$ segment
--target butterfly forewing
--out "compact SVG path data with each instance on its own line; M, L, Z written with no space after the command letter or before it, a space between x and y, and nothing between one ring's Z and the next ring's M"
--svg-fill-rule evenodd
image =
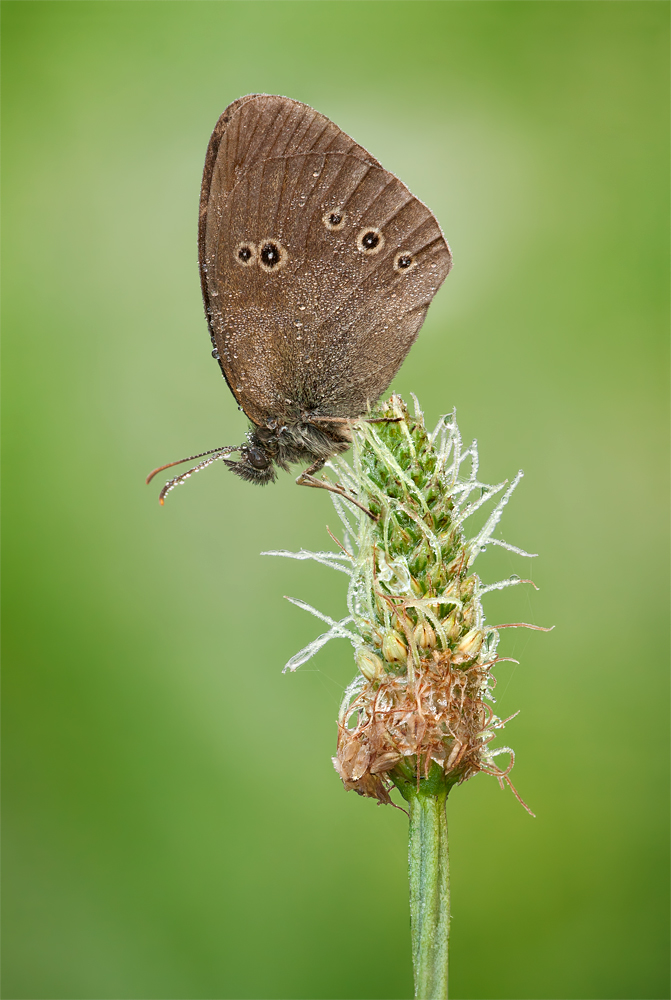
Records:
M240 176L256 161L276 156L286 156L298 153L337 151L352 154L373 165L379 166L378 161L327 118L306 105L288 98L271 95L248 95L233 102L221 115L212 134L207 152L201 190L200 213L201 264L205 221L208 209L215 208L225 199Z
M211 142L204 179L199 245L204 292L211 332L226 379L248 416L258 425L273 418L296 419L307 412L323 415L354 416L366 410L389 384L415 339L431 299L451 267L451 254L433 214L373 158L325 117L289 99L256 96L238 101L221 118Z

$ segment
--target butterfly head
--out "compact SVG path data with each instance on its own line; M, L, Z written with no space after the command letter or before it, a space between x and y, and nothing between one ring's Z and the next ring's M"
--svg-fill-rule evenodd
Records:
M272 459L263 443L253 433L250 438L249 444L240 448L240 459L236 461L224 459L226 466L243 480L261 485L276 481L276 475Z

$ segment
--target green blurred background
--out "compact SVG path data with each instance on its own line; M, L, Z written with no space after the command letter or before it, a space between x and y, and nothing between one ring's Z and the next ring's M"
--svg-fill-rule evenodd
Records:
M264 548L330 547L324 526L336 521L328 496L295 487L291 476L261 491L214 467L160 506L143 477L157 463L241 439L246 424L211 359L196 268L196 214L202 164L210 131L225 105L246 92L282 93L314 105L362 143L434 210L452 245L456 263L394 388L418 392L430 422L456 404L463 434L480 438L484 479L527 473L501 524L505 538L541 555L531 567L540 591L517 589L488 597L488 621L525 620L558 627L551 633L507 632L503 649L522 663L499 666L499 714L523 710L503 736L519 754L514 778L536 821L484 774L454 791L449 804L453 879L452 998L668 998L667 951L666 447L668 4L662 2L4 2L5 836L4 998L403 998L412 995L403 814L345 793L331 765L339 697L355 670L349 645L334 642L294 676L281 675L285 659L321 631L319 623L281 599L291 593L337 616L344 608L344 579L322 567L261 558ZM484 579L530 571L528 561L491 549L477 564Z

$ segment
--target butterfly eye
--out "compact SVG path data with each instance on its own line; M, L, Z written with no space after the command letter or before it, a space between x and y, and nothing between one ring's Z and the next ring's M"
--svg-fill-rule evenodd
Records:
M259 252L259 263L264 271L273 271L279 269L286 262L287 256L287 251L278 241L270 239L262 242Z
M384 237L379 229L371 227L361 230L357 238L357 246L360 251L369 255L378 253L384 245Z
M249 242L245 242L238 245L234 252L235 259L241 266L251 266L255 261L257 252L254 244Z
M415 258L410 254L406 252L402 252L397 254L394 260L394 269L404 271L412 269L416 264Z
M267 456L259 449L254 447L251 447L245 451L247 459L254 468L260 470L266 469L271 463Z
M323 216L322 220L326 228L330 230L338 230L342 229L346 221L346 214L340 207L327 211Z

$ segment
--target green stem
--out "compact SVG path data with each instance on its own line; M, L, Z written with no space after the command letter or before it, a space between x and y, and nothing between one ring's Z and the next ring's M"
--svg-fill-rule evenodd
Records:
M448 947L450 912L448 838L446 811L447 796L452 782L446 782L441 770L434 764L428 778L420 781L419 787L405 775L392 773L392 778L409 805L409 871L411 927L415 991L416 1000L448 1000Z

